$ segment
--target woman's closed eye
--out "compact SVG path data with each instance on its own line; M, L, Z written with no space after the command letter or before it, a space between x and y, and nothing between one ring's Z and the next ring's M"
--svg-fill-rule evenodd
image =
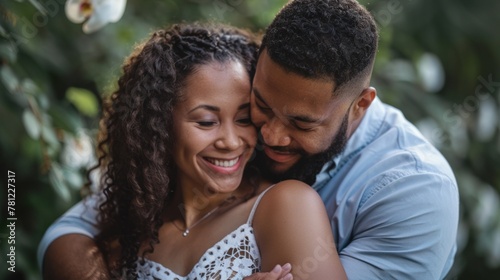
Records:
M196 122L199 126L204 127L211 127L217 124L219 122L215 121L198 121Z

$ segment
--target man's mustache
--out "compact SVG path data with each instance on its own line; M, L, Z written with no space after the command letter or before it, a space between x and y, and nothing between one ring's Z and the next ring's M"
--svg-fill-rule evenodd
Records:
M265 147L267 147L277 152L284 153L292 153L299 154L305 156L307 156L307 153L301 149L294 148L282 146L272 146L265 144L265 143L261 138L260 133L259 135L259 140L257 144L257 149L261 150Z

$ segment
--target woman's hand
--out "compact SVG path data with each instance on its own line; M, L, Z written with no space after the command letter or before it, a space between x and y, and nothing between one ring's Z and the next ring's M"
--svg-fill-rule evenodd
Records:
M291 273L291 266L288 262L287 264L283 265L284 266L278 265L275 266L272 271L268 272L261 272L253 274L250 276L243 278L243 280L293 280L293 277Z

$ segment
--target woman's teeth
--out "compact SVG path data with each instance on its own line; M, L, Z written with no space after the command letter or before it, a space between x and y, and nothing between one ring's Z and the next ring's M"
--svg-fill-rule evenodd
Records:
M213 159L207 158L208 161L213 164L217 166L224 167L231 167L235 165L238 161L239 157L232 160L223 160Z

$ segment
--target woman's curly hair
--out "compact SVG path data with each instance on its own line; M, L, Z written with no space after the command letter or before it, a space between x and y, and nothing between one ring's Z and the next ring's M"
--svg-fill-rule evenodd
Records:
M213 24L177 24L167 29L154 32L148 41L138 46L126 60L123 67L123 74L118 81L118 88L104 104L103 117L101 121L98 147L99 163L92 169L100 169L103 173L101 183L104 199L99 209L98 223L101 233L96 237L96 241L107 258L117 240L120 246L119 262L109 267L120 275L125 268L127 275L134 276L134 264L138 259L138 253L142 242L149 242L149 248L144 254L154 251L153 246L159 242L158 231L163 222L163 215L169 193L173 189L175 165L172 159L172 133L173 109L182 97L181 91L187 78L199 66L213 62L239 61L245 66L251 79L254 75L259 43L251 33L232 27Z

